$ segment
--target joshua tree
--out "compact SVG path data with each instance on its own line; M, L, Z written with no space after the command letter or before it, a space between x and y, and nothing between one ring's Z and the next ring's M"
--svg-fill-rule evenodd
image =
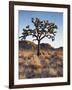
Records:
M51 23L47 20L43 20L42 22L39 18L32 18L32 22L35 28L34 29L30 29L30 26L29 25L25 26L27 27L23 29L22 36L20 37L22 41L23 40L26 39L27 36L32 35L33 38L36 38L32 40L37 40L38 42L38 50L37 54L39 57L40 53L40 42L43 38L47 37L48 39L52 39L53 42L55 39L56 31L57 27L58 26L54 24L56 23Z

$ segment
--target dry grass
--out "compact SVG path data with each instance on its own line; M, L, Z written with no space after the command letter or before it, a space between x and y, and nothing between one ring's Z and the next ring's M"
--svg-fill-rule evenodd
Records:
M41 53L39 57L36 55L36 50L35 52L28 50L30 51L26 50L20 50L19 53L19 79L32 78L37 78L52 77L58 77L63 76L63 57L62 59L63 55L63 52L59 51L58 53L58 51L53 53L50 51L41 50L41 52L39 53Z

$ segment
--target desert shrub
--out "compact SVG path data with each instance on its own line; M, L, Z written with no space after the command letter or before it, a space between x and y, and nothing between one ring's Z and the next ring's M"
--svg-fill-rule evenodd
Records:
M58 76L63 76L63 68L59 66L57 66Z
M57 66L58 65L62 66L63 64L64 63L60 60L57 60L56 64L57 62Z
M51 62L50 67L55 68L56 68L57 64L56 63L52 63Z
M48 68L43 68L41 74L41 78L48 77Z
M51 77L55 77L59 75L58 74L57 70L51 67L50 67L48 71L48 75Z
M27 77L25 75L21 75L20 73L19 78L20 79L25 79Z
M28 57L28 59L31 59L31 57Z
M23 58L19 58L19 65L23 65L25 62Z
M24 67L22 66L19 67L19 72L22 73L24 73Z

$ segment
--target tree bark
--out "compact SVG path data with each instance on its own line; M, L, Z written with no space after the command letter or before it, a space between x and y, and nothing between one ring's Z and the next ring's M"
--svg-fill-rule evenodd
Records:
M38 40L38 49L37 54L39 57L40 53L40 40Z

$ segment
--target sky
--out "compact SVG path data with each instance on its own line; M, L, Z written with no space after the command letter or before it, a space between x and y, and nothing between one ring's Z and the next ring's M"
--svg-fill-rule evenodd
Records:
M23 30L23 28L24 28L28 25L30 25L30 29L31 27L33 30L34 27L32 22L31 21L32 18L36 18L36 17L40 19L41 20L48 20L48 21L56 24L58 28L57 31L55 38L55 39L53 42L51 39L45 38L42 40L41 39L41 43L48 43L52 46L56 48L61 47L63 47L63 13L61 12L55 12L41 11L33 11L19 10L18 15L18 25L19 31L19 35L20 37ZM37 41L33 41L33 40L32 36L29 36L25 39L31 41L32 41L37 44Z

